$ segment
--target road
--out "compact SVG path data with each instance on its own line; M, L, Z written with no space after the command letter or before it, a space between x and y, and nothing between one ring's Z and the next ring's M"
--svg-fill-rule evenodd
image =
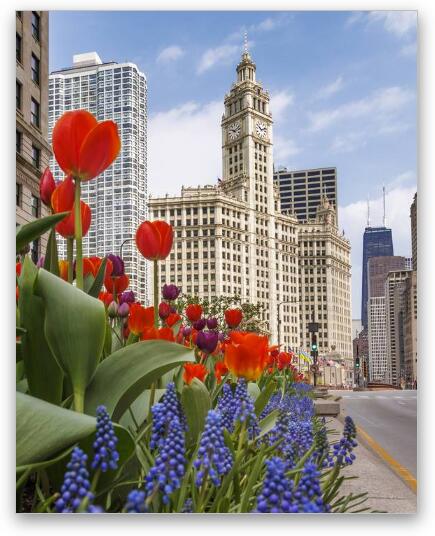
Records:
M346 391L330 391L331 394L341 396L341 415L349 415L354 419L355 423L365 430L368 434L400 464L410 471L415 478L417 478L417 390L411 390L395 391L387 390L381 391L364 391L360 392Z

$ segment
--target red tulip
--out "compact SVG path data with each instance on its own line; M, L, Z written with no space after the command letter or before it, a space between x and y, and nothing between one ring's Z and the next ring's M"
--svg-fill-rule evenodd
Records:
M65 217L62 221L57 224L55 228L58 233L65 238L69 238L74 237L75 231L75 223L74 210L72 210L69 215ZM81 209L82 231L82 236L85 237L89 230L91 222L91 209L85 202L81 201L80 204Z
M68 281L68 261L66 260L59 260L59 270L60 276L63 280Z
M83 257L83 276L90 275L96 277L101 265L103 259L94 255L93 257ZM110 276L112 272L112 264L110 259L106 259L105 277Z
M239 309L229 309L224 312L225 318L227 325L231 328L235 328L239 325L242 320L243 316L242 311Z
M279 370L283 370L284 368L289 367L291 366L292 356L290 353L286 352L281 352L278 354L277 361L277 366Z
M52 193L50 202L54 212L57 213L69 211L73 210L74 202L75 188L73 180L71 176L67 176L63 181L58 184Z
M40 197L42 201L46 206L51 207L51 197L56 187L56 185L51 171L49 167L47 167L41 176L39 184Z
M22 264L20 262L16 262L16 276L17 278L20 277L22 269Z
M136 234L136 245L141 254L148 260L161 260L166 258L169 254L171 250L173 242L173 230L170 225L163 221L144 221L138 228Z
M215 366L214 372L218 383L221 383L222 379L223 376L229 372L229 370L223 361L218 361Z
M110 293L103 291L102 290L99 294L98 299L102 301L104 304L106 308L110 305L113 300L113 295Z
M167 340L174 343L174 335L172 329L167 327L163 327L158 329L154 327L149 327L144 330L141 337L141 340L151 340L156 339Z
M138 303L134 303L130 306L130 310L128 322L128 327L131 332L138 336L143 333L144 330L153 326L154 318L154 308L152 307L145 308Z
M229 335L229 343L225 345L225 351L224 360L225 364L232 373L237 376L246 378L248 380L255 380L261 375L267 364L269 353L267 336L261 336L254 333L233 331Z
M119 153L121 145L116 124L112 121L104 121L99 123L91 113L85 110L77 110L64 113L55 124L52 137L53 152L58 163L64 172L84 181L90 180L100 174L111 165Z
M197 304L191 304L186 307L185 313L188 319L192 322L198 321L201 317L203 312L203 309L201 305Z
M181 316L177 313L170 313L166 319L166 323L168 327L171 327L181 320Z
M158 309L160 318L163 320L165 320L171 313L171 307L168 303L164 302L161 302Z
M113 294L117 294L121 293L127 289L129 285L129 277L125 274L118 277L113 277L106 275L104 279L104 284L108 292Z
M198 378L203 383L205 378L208 373L208 369L202 364L190 363L186 363L183 365L184 369L183 380L188 384L190 384L194 378Z

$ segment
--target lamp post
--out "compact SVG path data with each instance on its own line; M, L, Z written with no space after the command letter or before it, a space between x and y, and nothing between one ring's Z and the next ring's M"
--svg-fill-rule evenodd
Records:
M134 241L136 239L132 238L128 238L126 239L121 243L119 256L122 258L122 253L123 247L125 244L126 243L130 241Z

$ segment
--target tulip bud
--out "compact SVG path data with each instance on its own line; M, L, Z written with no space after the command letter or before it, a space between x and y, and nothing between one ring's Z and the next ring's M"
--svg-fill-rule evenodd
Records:
M159 304L159 315L162 320L165 320L171 313L171 308L168 303L164 302L163 302Z
M213 331L202 331L198 333L196 340L196 344L200 350L206 353L212 353L216 348L218 341L218 336L217 332Z
M118 304L114 301L112 301L109 306L108 309L108 314L110 318L114 318L117 317L118 309Z
M182 289L173 284L164 284L163 288L162 289L162 295L165 300L172 301L176 299L179 295Z
M206 321L205 318L200 318L200 319L196 321L192 324L195 330L200 331L204 329L206 325Z
M207 322L207 327L212 330L217 328L218 323L217 318L213 317L209 317L206 322Z
M120 256L112 254L108 254L107 257L111 262L113 267L111 275L113 277L119 277L124 275L125 273L124 262L122 258Z
M192 328L188 326L187 326L183 328L183 335L186 339L187 338L191 335L192 332Z
M44 171L40 179L39 188L40 193L40 197L42 201L46 206L51 207L51 197L54 190L55 190L56 186L52 173L48 166Z
M119 299L119 303L121 304L125 303L130 304L135 302L135 296L133 291L129 290L122 293Z
M128 303L124 302L125 303L120 304L118 308L118 316L123 317L124 317L128 316L130 308L129 307Z

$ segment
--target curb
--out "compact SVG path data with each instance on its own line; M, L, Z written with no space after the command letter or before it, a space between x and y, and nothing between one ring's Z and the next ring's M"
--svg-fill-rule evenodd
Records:
M417 495L417 480L410 472L410 471L403 466L396 460L382 447L360 426L356 426L357 430L357 437L363 445L375 454L412 490ZM344 424L344 418L341 413L336 418L340 423Z

